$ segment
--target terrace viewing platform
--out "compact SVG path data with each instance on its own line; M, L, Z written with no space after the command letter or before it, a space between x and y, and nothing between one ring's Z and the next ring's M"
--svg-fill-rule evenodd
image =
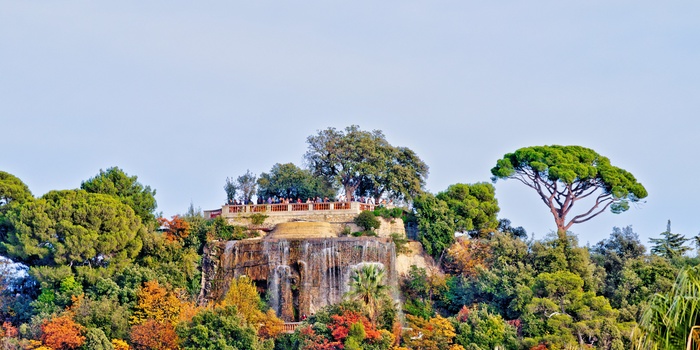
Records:
M342 214L356 215L363 211L373 211L376 205L358 202L327 202L276 204L225 205L221 209L204 211L205 218L214 218L220 216L227 218L234 217L239 215L262 214L270 217L279 216L301 216L331 214L337 215Z

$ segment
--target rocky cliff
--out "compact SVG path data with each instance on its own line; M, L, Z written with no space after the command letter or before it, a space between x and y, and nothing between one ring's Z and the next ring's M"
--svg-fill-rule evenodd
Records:
M252 279L263 296L267 296L270 305L277 313L279 317L286 321L296 321L304 314L311 315L324 306L339 302L348 290L348 282L354 271L366 264L378 264L386 270L387 282L396 291L397 277L395 266L395 247L391 239L375 237L354 237L296 238L271 235L264 239L221 242L214 242L206 247L203 262L202 292L199 297L203 302L221 300L228 290L231 279L245 275Z

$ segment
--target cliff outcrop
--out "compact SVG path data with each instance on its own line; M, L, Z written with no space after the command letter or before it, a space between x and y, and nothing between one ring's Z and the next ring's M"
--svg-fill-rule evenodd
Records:
M348 290L348 283L353 273L360 267L366 264L377 264L386 270L387 284L391 285L396 293L397 277L395 266L395 245L389 238L375 237L320 237L312 233L305 238L297 225L292 225L287 232L274 233L263 239L219 242L214 242L206 246L203 261L202 291L199 298L203 302L220 300L227 293L231 279L245 275L252 279L262 294L267 296L270 307L285 321L295 321L300 319L301 315L311 315L324 306L339 302Z

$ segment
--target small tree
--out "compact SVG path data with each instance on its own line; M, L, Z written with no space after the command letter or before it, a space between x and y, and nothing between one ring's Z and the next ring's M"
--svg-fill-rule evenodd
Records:
M366 231L372 231L379 228L381 224L379 220L376 217L373 212L369 211L362 211L354 220L355 224L356 224L362 228Z
M160 322L165 322L173 324L177 323L182 304L178 298L164 287L160 285L156 280L146 282L143 287L138 290L138 298L131 320L131 324L141 324L150 319Z
M178 349L178 338L173 326L171 323L149 319L143 323L132 326L130 337L135 350L173 350Z
M83 336L84 329L85 328L73 321L73 319L68 315L65 315L53 318L44 322L41 327L42 334L41 339L44 344L54 349L74 349L80 347L85 341L85 336Z
M240 193L240 198L243 203L247 203L251 201L252 196L256 194L257 180L257 176L247 169L246 173L240 176L236 180L236 187Z
M232 280L227 293L224 299L219 307L235 306L238 313L246 322L255 328L259 336L266 338L273 338L283 331L283 321L278 318L273 310L268 308L267 312L262 312L263 303L252 280L247 277L243 276Z
M689 240L686 237L680 234L671 233L671 221L668 219L666 231L661 233L662 238L653 238L649 239L650 243L653 245L650 251L652 253L670 260L681 256L691 248L683 245Z
M228 177L227 176L226 181L224 187L227 199L227 203L231 203L236 197L236 193L237 189L233 179Z
M365 306L370 319L373 323L376 322L376 316L380 301L384 299L388 296L388 286L384 284L385 270L375 265L364 265L353 275L350 281L350 290L346 296L351 299L358 300Z

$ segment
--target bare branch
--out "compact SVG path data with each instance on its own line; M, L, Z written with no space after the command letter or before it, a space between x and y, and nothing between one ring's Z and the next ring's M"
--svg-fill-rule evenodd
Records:
M613 201L608 194L601 194L596 200L595 204L587 212L578 215L573 218L567 225L567 227L574 223L579 223L587 221L603 212L611 205ZM594 212L602 203L606 203L604 207L594 213Z

